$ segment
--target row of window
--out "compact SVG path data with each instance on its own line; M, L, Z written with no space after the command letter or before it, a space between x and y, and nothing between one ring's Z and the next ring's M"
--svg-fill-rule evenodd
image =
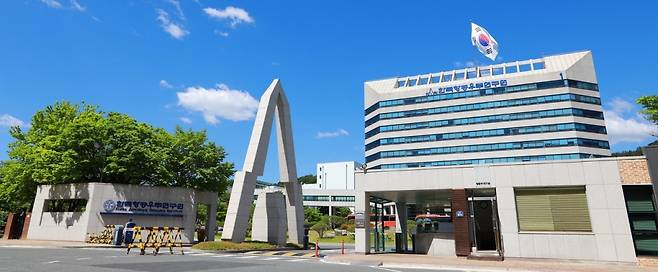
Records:
M484 164L510 163L517 162L542 161L562 160L595 158L596 157L601 157L598 155L579 153L573 154L563 154L547 155L529 156L507 157L493 158L460 160L444 161L420 162L402 163L392 164L376 165L372 167L368 169L388 169L411 168L443 166L469 165Z
M498 151L525 149L547 148L552 147L577 146L597 148L605 149L609 149L609 143L606 141L595 140L582 138L569 138L565 139L557 139L515 142L484 144L444 147L440 147L406 150L382 151L366 157L366 163L382 158L411 157L420 156L464 153Z
M391 125L377 127L369 131L365 135L366 139L376 135L381 132L387 132L420 129L453 126L478 124L487 123L512 121L555 117L564 116L577 116L603 120L603 112L572 108L565 108L563 109L545 110L539 111L503 114L484 116L432 121L411 123Z
M304 201L320 201L327 202L331 199L332 202L354 202L356 197L352 196L336 196L316 195L304 195L303 198Z
M578 123L563 123L561 124L543 125L506 128L484 130L457 132L452 133L436 134L413 136L402 137L384 138L366 145L366 150L369 150L381 145L403 144L410 143L427 142L462 139L489 137L504 136L527 134L542 133L565 131L582 131L602 134L606 134L606 128L602 126Z
M551 103L567 101L572 101L598 105L601 105L601 99L597 97L572 94L560 94L556 95L552 95L505 100L490 102L485 102L452 106L448 106L432 108L404 111L384 113L377 115L366 121L366 127L371 125L380 120L389 119L402 118L438 114L480 110L498 108L521 106L537 104Z
M525 63L517 65L516 63L512 63L497 67L487 67L469 68L462 70L457 70L431 76L425 76L401 79L396 81L395 88L408 87L412 87L418 85L424 85L430 83L441 83L466 79L471 79L480 77L497 76L495 75L510 74L520 72L525 72L533 70L540 70L545 69L545 65L544 61L539 61L532 63Z
M570 87L588 90L598 91L598 85L591 83L573 80L556 80L511 86L504 86L471 91L451 92L442 93L399 99L387 100L376 103L365 110L366 115L380 108L387 107L422 103L454 99L474 97L493 95L504 94L516 92L538 90L549 89L563 87ZM462 86L449 87L445 89L463 90L471 88L467 85L460 85ZM478 83L471 86L477 88L482 88L484 83Z

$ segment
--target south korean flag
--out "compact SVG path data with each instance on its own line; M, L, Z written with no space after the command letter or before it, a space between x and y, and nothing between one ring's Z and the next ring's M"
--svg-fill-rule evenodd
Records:
M487 30L480 26L474 23L471 23L472 29L471 37L472 45L476 47L480 52L493 61L495 61L496 57L498 54L498 44L496 40L489 34Z

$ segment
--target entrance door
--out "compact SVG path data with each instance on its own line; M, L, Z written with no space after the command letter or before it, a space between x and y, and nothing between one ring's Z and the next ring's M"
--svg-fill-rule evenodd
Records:
M497 250L496 245L494 229L493 210L493 201L489 200L476 200L472 202L474 213L474 219L476 242L476 246L477 250Z
M496 197L469 197L469 203L472 216L471 219L471 233L473 241L473 246L476 251L496 251L500 254L502 254L502 249L500 240L499 225L496 202Z

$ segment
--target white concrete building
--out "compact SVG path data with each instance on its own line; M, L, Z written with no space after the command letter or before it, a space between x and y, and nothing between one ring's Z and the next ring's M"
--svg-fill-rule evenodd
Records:
M216 228L217 192L202 192L185 188L154 187L133 185L102 183L80 183L78 184L42 185L38 187L33 207L27 238L38 240L85 241L88 233L99 233L104 230L104 225L124 225L131 217L138 226L149 227L184 227L182 242L188 243L193 241L196 224L198 204L208 205L208 221L206 225L209 231L208 240L214 240L214 232Z
M634 247L643 247L648 250L658 242L658 229L648 239L635 224L645 217L655 230L655 207L651 199L639 201L641 209L636 208L624 194L632 191L627 180L635 180L644 186L652 184L648 174L635 177L627 160L645 172L648 163L645 158L611 158L592 55L587 51L514 62L366 82L364 86L366 170L356 172L356 251L362 253L389 251L391 242L385 239L381 213L386 203L396 203L398 219L395 231L407 237L407 220L414 220L416 233L412 245L402 238L396 245L396 251L443 256L552 258L625 262L637 262Z
M355 192L354 177L355 170L362 166L357 162L350 161L346 162L338 162L318 163L316 177L318 181L314 184L302 184L304 204L305 207L316 207L322 210L327 209L328 215L333 215L336 207L349 207L352 211L355 204L354 199Z
M354 171L362 166L359 162L349 161L347 162L338 162L318 163L317 166L317 184L316 182L317 189L329 189L352 190L354 189ZM306 188L310 188L311 183Z

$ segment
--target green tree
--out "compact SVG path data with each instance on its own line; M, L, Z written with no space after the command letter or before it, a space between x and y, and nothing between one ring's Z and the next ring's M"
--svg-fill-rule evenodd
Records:
M652 122L657 125L658 125L658 96L654 95L650 96L644 96L639 98L636 102L642 106L643 108L644 109L640 112L646 117L646 119Z
M342 225L347 220L343 217L333 215L335 216L328 216L326 217L330 227L335 228L338 226Z
M299 183L302 184L313 184L317 183L317 180L315 175L312 175L308 174L310 175L305 175L301 177L298 178Z
M331 229L330 222L329 223L330 220L328 216L322 216L320 220L314 223L310 228L310 229L315 231L319 234L319 238L324 238L324 235L326 231Z
M165 186L177 186L209 191L225 191L229 178L233 173L233 165L224 161L226 154L222 148L208 141L206 132L187 131L177 128L172 135L164 130L138 121L127 115L119 113L104 113L94 106L84 104L78 105L65 102L59 102L35 113L30 128L24 131L22 127L12 127L9 134L15 139L9 146L9 160L0 164L0 210L30 210L37 185L46 184L99 182Z
M319 209L311 207L305 207L304 210L305 223L312 226L313 225L321 220L323 215L322 214L319 210Z
M351 210L347 207L337 207L335 212L336 216L346 217L351 214Z

